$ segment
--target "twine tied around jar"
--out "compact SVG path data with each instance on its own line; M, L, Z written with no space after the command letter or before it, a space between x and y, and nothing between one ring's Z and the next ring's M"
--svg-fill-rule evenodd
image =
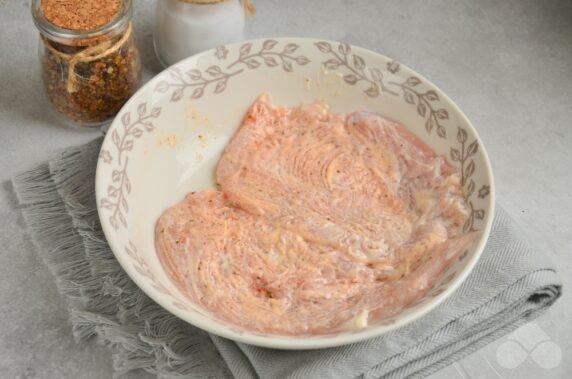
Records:
M53 54L63 61L68 63L68 73L66 85L66 89L68 93L73 93L77 91L78 83L78 76L75 71L76 65L80 63L85 63L97 60L115 52L123 46L126 41L130 38L132 31L132 23L130 22L122 37L115 43L110 39L102 42L90 47L86 48L75 54L67 54L59 51L53 47L46 37L42 33L41 37L45 45L50 51Z
M254 15L256 11L255 7L252 2L252 0L241 0L244 10L246 16L250 16ZM179 0L179 1L187 3L203 5L215 4L220 3L225 1L227 0Z

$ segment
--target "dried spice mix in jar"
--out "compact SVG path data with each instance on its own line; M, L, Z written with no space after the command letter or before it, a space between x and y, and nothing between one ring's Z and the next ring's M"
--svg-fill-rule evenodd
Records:
M137 90L141 81L141 68L140 55L131 26L132 10L132 0L34 0L32 7L34 21L40 32L40 58L43 81L48 98L57 112L73 124L84 126L99 126L111 120L125 103Z

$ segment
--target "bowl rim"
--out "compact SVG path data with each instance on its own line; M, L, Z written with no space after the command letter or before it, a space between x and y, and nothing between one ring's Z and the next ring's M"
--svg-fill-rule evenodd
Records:
M484 163L483 167L489 180L490 192L489 206L486 210L485 222L481 231L482 235L479 240L472 255L468 258L465 266L442 293L432 299L415 312L397 318L394 323L387 325L373 325L354 333L296 337L273 335L264 335L248 331L238 332L231 329L228 323L222 328L192 317L187 312L176 307L163 295L153 288L146 280L142 280L133 266L115 243L113 237L116 233L101 214L99 206L97 208L100 221L106 240L116 259L132 281L149 297L167 311L184 321L207 332L238 342L261 347L290 350L305 350L335 347L356 343L383 335L413 322L425 316L437 307L464 283L480 258L488 241L493 223L495 207L495 185L492 167L487 151L476 129L458 105L438 86L400 61L400 68L417 77L427 86L439 92L440 97L447 101L451 110L456 113L478 142ZM120 122L119 117L125 109L130 108L135 101L139 93L151 87L171 67L198 60L203 56L212 55L215 49L210 49L186 58L163 70L152 77L126 102L110 125L102 144L102 148L108 145L111 139L111 130ZM295 42L310 44L318 42L339 43L338 41L317 38L299 37L263 37L224 45L228 48L234 48L245 43L257 43L270 39L282 42ZM103 166L102 161L98 159L95 179L96 201L98 205L105 191L102 184ZM388 62L393 60L378 52L352 44L351 48ZM218 322L224 324L223 320Z

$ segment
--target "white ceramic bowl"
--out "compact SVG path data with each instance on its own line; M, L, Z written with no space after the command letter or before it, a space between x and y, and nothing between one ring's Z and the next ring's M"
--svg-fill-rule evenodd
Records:
M117 260L136 284L149 296L171 313L202 329L233 340L266 347L290 349L322 348L352 343L380 335L411 322L429 312L453 292L468 275L481 255L492 224L494 201L493 178L488 157L475 130L463 113L439 88L417 73L393 60L368 50L337 42L292 38L273 38L246 42L217 48L186 59L157 75L129 100L111 125L102 147L97 169L96 188L98 209L103 229ZM214 187L214 167L225 146L239 125L247 107L262 93L269 93L276 105L291 106L321 100L327 101L334 111L347 112L362 110L377 112L401 122L461 169L472 212L465 226L465 231L480 231L477 243L454 264L425 298L396 316L361 330L331 335L297 338L240 331L188 300L174 285L164 271L154 249L154 226L158 217L168 207L183 199L185 193Z

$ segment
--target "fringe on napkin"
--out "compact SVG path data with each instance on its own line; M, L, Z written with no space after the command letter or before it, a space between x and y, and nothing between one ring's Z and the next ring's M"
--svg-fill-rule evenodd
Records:
M67 300L74 336L78 342L95 338L97 342L112 349L115 374L120 375L135 369L141 369L165 378L228 378L230 374L223 360L212 343L208 334L171 315L150 299L130 280L117 262L104 237L98 218L95 201L94 186L85 186L86 181L92 183L101 139L97 139L87 145L66 150L48 162L13 178L14 188L22 208L22 213L39 253L56 280L58 289ZM220 365L212 365L219 360Z

